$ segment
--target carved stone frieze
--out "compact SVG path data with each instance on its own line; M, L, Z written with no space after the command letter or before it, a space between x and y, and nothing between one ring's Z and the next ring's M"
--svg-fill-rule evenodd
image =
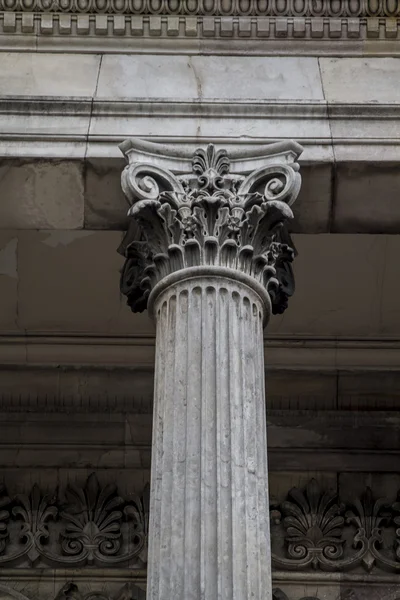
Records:
M89 594L85 594L80 588L80 586L72 582L68 582L60 589L54 600L146 600L146 592L130 582L126 583L114 596L110 596L104 589L104 585L102 590L98 592L89 592Z
M141 567L145 564L147 551L148 493L147 487L140 498L133 495L126 499L119 496L115 485L100 486L96 476L92 474L83 487L71 484L66 488L63 499L57 491L52 495L42 495L38 486L34 485L30 493L17 495L13 497L8 496L3 486L0 501L0 565L22 566L26 565L76 567L91 565L110 567L121 565Z
M25 494L12 495L0 485L0 566L18 567L115 567L144 568L147 560L148 502L149 490L147 485L140 496L121 497L116 486L111 484L102 487L93 473L82 487L71 483L65 490L57 490L52 494L42 494L37 484ZM400 499L393 502L375 496L369 487L364 493L350 501L341 501L335 492L321 489L316 480L311 480L304 489L294 488L288 492L287 499L278 505L271 502L272 563L275 570L313 572L351 572L368 573L384 571L400 575L400 533L399 528ZM278 595L274 600L282 600Z
M293 599L289 599L287 595L280 589L276 587L273 591L273 600L291 600ZM320 600L315 596L306 596L308 597L303 597L298 600Z
M294 142L272 144L264 148L264 156L258 157L259 167L249 171L249 164L241 164L235 171L225 149L218 150L211 144L205 149L201 148L195 151L190 162L186 158L179 165L179 157L158 155L154 157L150 151L156 152L157 145L152 143L145 161L141 142L134 140L121 147L130 161L122 175L122 188L132 206L128 214L135 222L119 250L126 258L121 280L121 291L127 296L129 305L134 312L145 310L151 291L163 278L184 269L199 267L211 269L215 267L241 273L259 283L269 292L273 313L282 313L286 308L288 299L294 292L294 280L291 265L295 252L286 224L293 216L290 206L296 200L301 184L299 165L295 162L302 149ZM138 239L136 223L142 235ZM160 163L169 163L169 168Z
M227 16L299 17L394 17L400 15L400 7L397 0L0 0L0 10L57 12L64 13L72 12L91 13L129 13L139 15Z
M397 56L399 52L396 42L399 38L400 8L396 0L311 0L269 0L262 8L260 0L239 0L227 0L226 4L217 0L210 0L209 8L204 9L206 0L189 5L190 0L90 0L0 0L0 48L9 48L9 40L17 34L19 44L27 48L32 34L48 36L53 44L67 52L80 51L88 46L101 52L165 52L166 48L175 53L177 38L188 52L199 51L199 40L203 40L208 50L214 45L222 53L269 55L277 53L292 55L360 55L359 42L363 40L376 41L380 55ZM374 43L373 47L363 51L374 55ZM109 38L106 46L100 42L105 37ZM383 39L388 43L381 47Z
M303 491L295 487L288 493L288 499L279 506L272 506L271 512L272 532L272 561L275 568L296 571L311 568L326 571L349 571L361 567L368 572L377 567L383 570L400 573L398 517L399 505L397 501L391 505L388 500L376 498L368 487L362 496L346 503L340 501L336 493L328 491L322 491L316 481L312 479Z

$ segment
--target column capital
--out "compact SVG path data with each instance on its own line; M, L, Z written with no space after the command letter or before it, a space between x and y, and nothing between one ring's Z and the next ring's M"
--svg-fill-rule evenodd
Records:
M225 275L253 283L256 288L265 290L270 299L273 313L281 313L286 309L288 299L294 292L294 280L291 265L295 252L286 224L293 216L291 206L299 193L301 181L297 160L303 148L294 141L277 142L250 150L230 153L211 144L192 153L170 146L129 138L120 147L128 162L122 174L122 188L131 206L127 214L131 217L131 225L118 251L127 258L121 276L121 291L127 296L130 307L135 313L146 309L151 291L166 278L172 281L179 279L179 272L185 278L190 272Z

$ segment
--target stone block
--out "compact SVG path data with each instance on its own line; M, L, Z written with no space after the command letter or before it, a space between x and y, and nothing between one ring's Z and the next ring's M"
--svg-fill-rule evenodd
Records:
M297 233L329 233L331 208L332 178L332 165L328 164L318 164L314 166L307 165L301 166L302 186L299 195L293 207L294 219L290 226L291 230Z
M21 326L31 332L55 332L111 334L137 335L154 332L154 327L147 315L133 315L119 294L119 278L123 260L116 250L121 240L122 234L118 232L58 231L51 232L21 231L19 239L19 313Z
M11 160L0 161L0 172L2 200L0 204L0 224L2 229L74 229L83 227L83 212L84 208L83 193L83 168L82 163L75 161L54 162L41 160L35 161Z
M90 97L94 94L100 61L100 56L87 54L76 55L72 54L22 53L7 52L2 54L0 76L0 89L7 90L7 95L24 96L47 96ZM69 72L74 76L62 76Z
M400 177L398 164L349 163L337 165L337 181L336 196L334 200L334 206L332 230L346 233L350 232L369 233L395 233L399 232L400 216Z
M340 371L338 377L338 408L342 410L379 410L381 411L398 409L400 401L400 374L395 371L379 371L379 376L373 372L366 372L361 379L358 373L350 372Z
M399 101L399 93L398 82L400 78L400 62L397 58L387 57L369 58L319 58L325 99L329 102L360 103L378 102L386 103Z
M322 234L318 236L310 235L294 235L293 239L298 252L294 265L296 284L296 291L289 303L289 309L281 316L273 317L268 327L268 335L314 335L320 338L326 336L368 337L379 336L381 329L381 317L380 300L382 292L382 278L386 241L384 236L338 235ZM393 292L400 304L400 291L393 288Z
M127 216L129 205L122 191L121 184L121 173L125 166L125 162L121 157L120 161L111 161L107 159L88 160L86 163L85 174L85 227L91 229L117 229L126 230L128 221Z
M266 395L267 409L289 410L318 409L333 410L336 406L336 377L335 373L317 373L300 371L296 372L291 372L290 378L285 370L269 371L268 369L266 377ZM268 351L266 354L266 363L268 366Z
M400 333L400 304L399 297L400 293L399 268L400 242L400 236L387 236L386 239L383 277L380 314L381 316L381 332L384 337L398 337Z
M3 334L15 332L19 330L18 317L18 266L17 262L18 250L18 243L17 232L9 231L0 231L0 332Z
M138 98L217 99L303 99L322 100L323 96L317 58L271 57L267 59L263 57L212 56L112 55L105 55L102 62L96 98ZM242 82L239 87L237 81Z

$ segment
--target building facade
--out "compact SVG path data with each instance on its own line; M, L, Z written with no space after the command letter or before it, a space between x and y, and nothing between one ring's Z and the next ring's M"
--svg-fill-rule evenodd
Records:
M400 293L398 255L400 248L400 4L393 0L0 0L0 598L27 600L400 600Z

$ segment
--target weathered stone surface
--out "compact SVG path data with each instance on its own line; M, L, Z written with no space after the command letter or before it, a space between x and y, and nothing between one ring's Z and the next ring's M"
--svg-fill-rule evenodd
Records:
M323 96L317 58L294 58L272 57L267 59L259 57L242 57L204 56L163 56L147 55L141 56L112 55L103 57L96 98L140 98L153 99L157 98L202 99L274 99L305 99L322 100Z
M385 261L385 236L348 236L339 234L314 236L294 235L294 242L299 254L296 260L296 290L290 310L284 316L273 318L268 329L269 334L280 335L295 331L299 334L320 336L327 335L336 336L340 335L368 337L379 336L381 332L381 321L380 302L384 272L382 268ZM400 292L397 281L391 280L386 284L393 295L397 296Z
M123 194L120 182L120 174L125 164L122 158L118 161L111 161L105 158L94 161L89 159L85 163L85 228L90 229L116 229L127 230L127 209L129 206Z
M332 225L333 231L361 233L398 233L400 220L400 179L398 175L398 163L379 164L366 162L362 164L338 164L337 169L337 188L334 203L333 221Z
M400 77L400 61L396 58L387 57L383 58L370 58L320 58L321 76L325 99L330 102L355 103L359 102L382 103L399 103L399 96L397 83Z
M94 95L100 61L100 56L87 54L77 55L58 54L5 52L1 55L0 89L9 96L51 96L90 97Z
M395 410L398 408L400 399L400 378L398 371L380 371L379 377L376 377L373 372L365 373L364 377L360 378L357 373L344 371L339 373L338 382L338 408L345 410Z
M337 400L337 376L335 372L331 372L319 373L317 378L315 373L297 371L293 373L293 376L288 377L287 372L283 369L271 372L269 359L273 356L274 350L267 347L266 354L267 375L266 384L266 396L267 410L276 409L282 409L293 410L305 408L311 409L332 410L336 408Z
M31 331L54 332L64 331L83 332L96 331L100 334L115 331L126 334L139 334L152 329L149 319L131 317L122 297L115 293L118 285L122 262L115 250L121 239L121 234L117 232L63 231L58 230L51 232L20 232L18 261L19 281L19 315L21 327Z
M17 232L9 231L0 231L0 287L1 291L0 296L0 330L5 333L10 332L14 332L19 330L18 317L18 266L17 261L18 243Z
M155 376L154 415L148 578L148 598L213 598L220 581L222 598L271 598L271 582L269 548L268 484L266 458L265 404L263 379L262 330L263 303L250 287L235 280L231 278L210 276L175 283L159 295L155 311L157 318L157 352ZM200 539L205 553L200 551Z
M69 161L53 162L41 160L31 161L7 160L0 163L1 194L0 213L0 227L7 229L78 229L83 227L84 196L83 181L83 166L81 162Z
M267 453L264 380L263 329L272 312L284 312L293 287L293 275L290 264L295 256L285 224L293 215L290 207L296 199L302 182L296 160L303 148L290 140L260 149L258 154L245 153L230 157L225 150L216 150L213 143L190 154L174 154L173 147L132 139L120 145L129 162L121 177L122 188L131 205L128 213L143 237L138 242L137 231L128 231L119 250L126 258L120 286L134 312L141 312L148 307L157 324L153 426L147 597L152 600L174 599L213 600L217 589L221 598L272 599L270 560Z
M294 219L290 226L291 231L298 233L324 233L329 232L332 207L332 164L322 164L313 166L307 165L301 166L302 180L302 186L293 209Z

